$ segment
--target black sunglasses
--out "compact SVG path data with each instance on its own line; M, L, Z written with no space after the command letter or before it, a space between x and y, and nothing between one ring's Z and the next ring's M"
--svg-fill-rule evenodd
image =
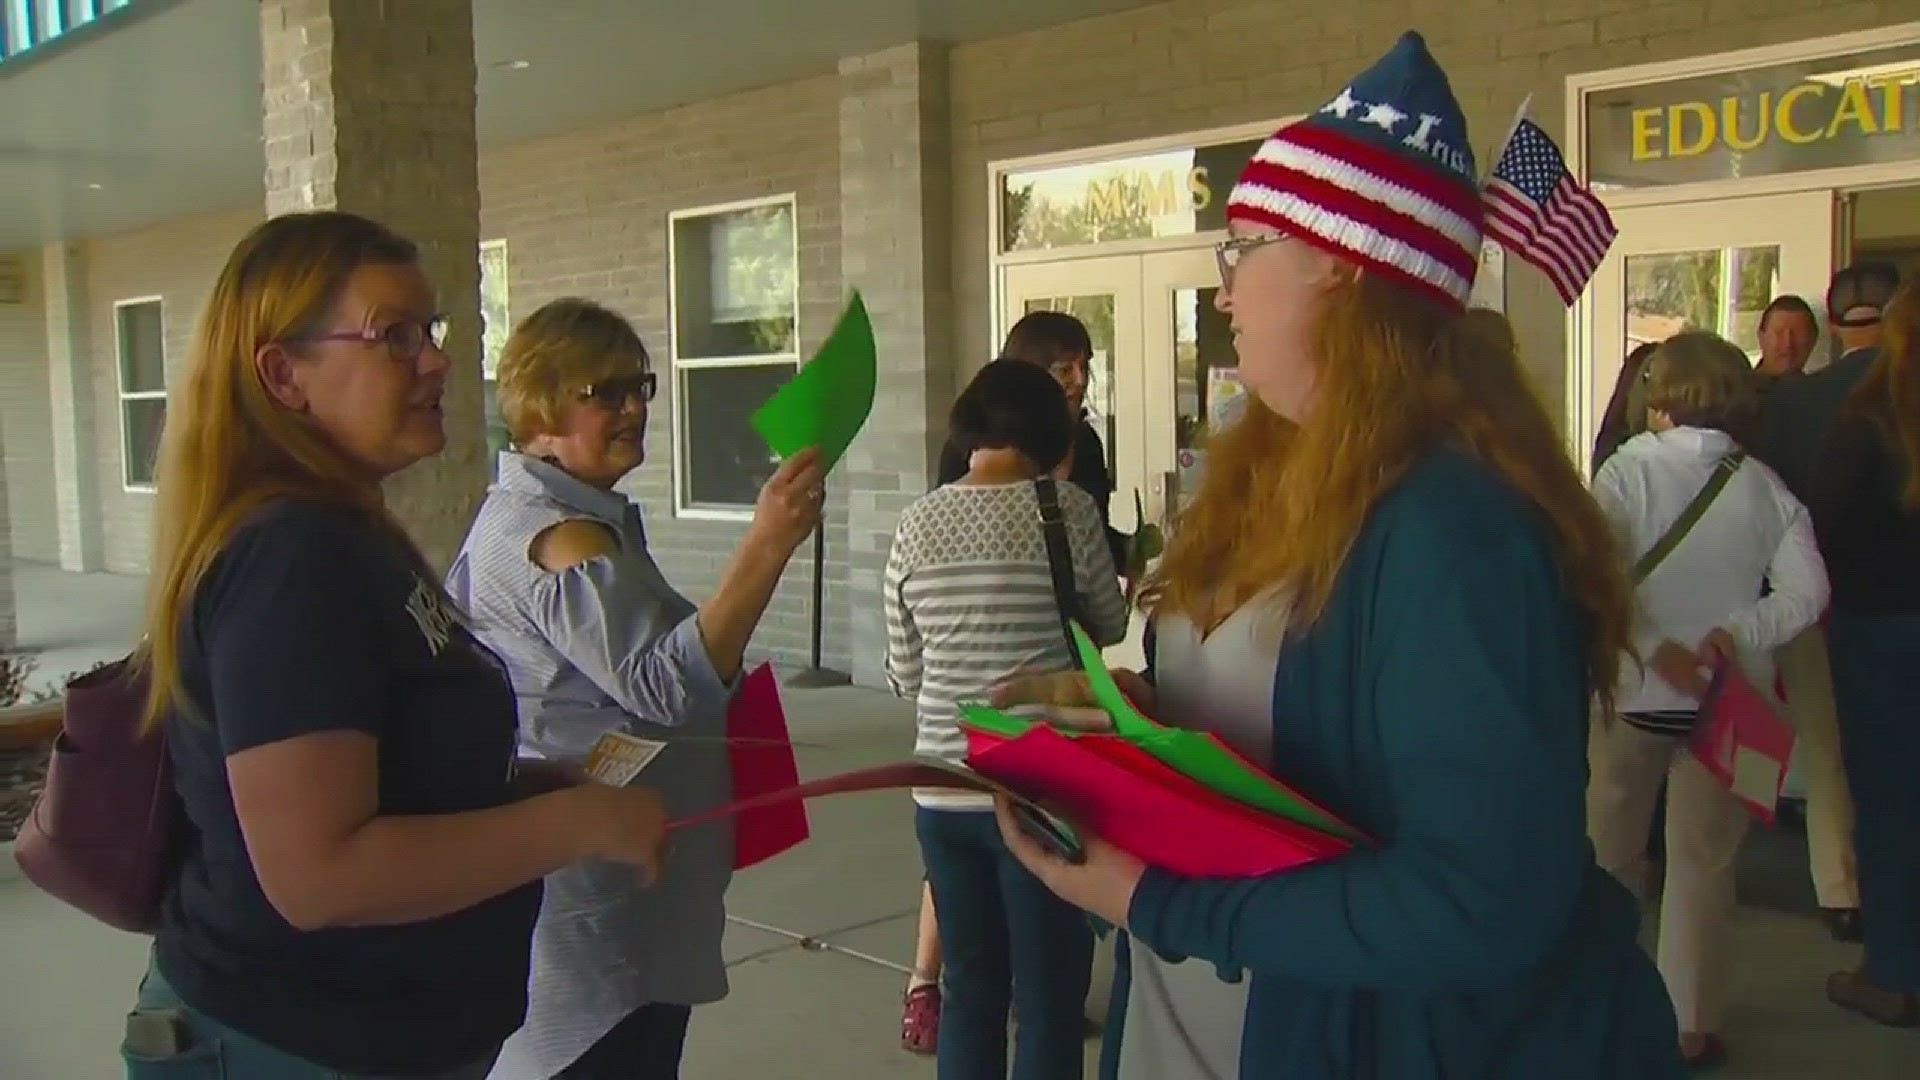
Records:
M651 402L656 395L658 382L657 375L651 371L629 375L616 376L600 380L581 388L579 396L601 407L616 411L624 408L629 400L637 399L643 403Z

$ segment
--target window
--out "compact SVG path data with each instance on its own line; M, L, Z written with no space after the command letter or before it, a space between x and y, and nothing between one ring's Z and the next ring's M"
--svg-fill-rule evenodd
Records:
M163 302L158 297L119 301L114 304L123 481L127 490L153 490L155 462L166 415L166 387Z
M673 312L670 342L675 424L674 480L676 512L686 516L741 517L751 512L761 486L778 466L777 458L750 424L750 416L797 373L798 273L794 199L790 195L768 200L673 213L669 222Z
M499 405L497 374L502 350L511 332L507 240L484 241L480 247L480 282L483 353L482 357L485 425L490 458L489 468L497 474L499 454L510 447L510 439Z

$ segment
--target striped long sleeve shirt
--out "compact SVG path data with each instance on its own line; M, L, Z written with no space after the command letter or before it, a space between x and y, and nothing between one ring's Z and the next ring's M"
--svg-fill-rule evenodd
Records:
M916 701L916 753L956 763L964 761L967 741L957 724L960 704L985 702L993 687L1018 673L1066 670L1072 664L1061 627L1033 483L998 485L953 484L936 489L909 506L900 519L885 572L884 587L889 644L886 671L894 693ZM1103 646L1119 641L1127 631L1128 613L1093 499L1075 485L1064 483L1057 489L1072 556L1080 612L1090 635ZM991 801L972 795L917 790L918 804L943 809L986 809Z

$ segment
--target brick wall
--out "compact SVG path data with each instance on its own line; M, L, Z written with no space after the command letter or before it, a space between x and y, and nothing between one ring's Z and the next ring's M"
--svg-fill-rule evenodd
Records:
M1567 75L1793 41L1887 25L1916 16L1912 0L1554 0L1527 6L1496 0L1455 0L1442 8L1424 0L1379 0L1367 4L1305 5L1268 0L1178 0L954 49L951 62L955 175L954 236L984 238L988 228L987 167L992 161L1287 117L1318 108L1409 27L1421 30L1460 97L1482 166L1525 94L1534 93L1533 116L1558 138L1562 135ZM1527 360L1552 404L1563 401L1566 369L1564 310L1542 277L1517 261L1508 273L1509 305ZM990 355L990 267L982 243L964 238L954 248L959 379L966 380Z
M138 573L146 571L150 555L152 494L125 490L122 462L114 301L155 295L162 298L168 382L173 385L185 369L195 325L215 277L233 245L262 216L257 209L184 217L131 233L89 241L80 246L90 324L97 452L94 456L104 544L103 559L107 571Z
M1566 75L1857 30L1912 17L1911 0L1550 0L1525 10L1493 0L1457 0L1440 19L1415 0L1315 9L1269 0L1175 0L1163 4L953 49L949 55L953 355L956 381L968 378L991 352L987 167L991 161L1284 117L1317 107L1407 26L1420 26L1453 79L1483 160L1523 94L1535 94L1535 116L1560 135ZM674 210L793 192L798 195L803 356L825 336L842 299L841 78L825 75L481 153L482 237L508 239L512 312L519 317L554 297L577 293L629 314L655 354L664 380L649 434L649 463L628 485L645 505L656 553L671 579L691 597L709 596L745 527L741 523L674 519L670 487L674 396L667 370L667 214ZM150 496L123 491L113 353L112 300L159 293L166 301L170 369L178 370L207 288L226 250L260 214L249 209L184 219L80 245L92 342L98 472L108 569L139 571L147 561ZM14 514L13 534L24 549L52 552L51 494L31 487L47 470L43 411L18 403L46 401L44 363L16 364L15 357L45 358L39 305L0 310L0 384L7 470L16 505L45 505L48 513ZM1509 272L1510 304L1527 355L1552 403L1560 402L1566 374L1563 311L1540 275L1517 263ZM851 607L872 600L847 590L847 482L839 475L829 490L827 660L849 669ZM755 642L756 652L801 658L809 642L810 557L802 548Z
M27 287L20 303L0 304L0 466L5 469L6 516L13 558L50 562L58 558L58 537L54 512L53 427L47 403L49 399L47 344L38 251L21 251L3 256L17 264Z
M695 600L710 596L745 529L742 522L675 519L671 486L676 388L668 374L668 214L672 211L794 193L800 264L800 348L803 358L827 335L842 303L839 168L839 79L829 76L759 90L482 153L482 237L507 240L511 313L516 320L558 296L579 295L607 304L632 319L653 356L662 381L647 435L647 463L625 485L645 508L653 551L671 582ZM811 547L801 547L754 641L754 653L804 661L810 643ZM847 670L850 598L846 594L846 486L838 475L829 484L825 650L828 665Z

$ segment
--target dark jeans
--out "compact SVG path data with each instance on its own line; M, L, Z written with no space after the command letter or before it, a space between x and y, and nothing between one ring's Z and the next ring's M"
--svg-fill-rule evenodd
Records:
M1920 612L1872 613L1835 610L1828 638L1844 760L1856 813L1855 842L1865 941L1865 975L1883 989L1920 992Z
M1088 916L1055 896L1005 849L993 813L919 809L916 823L944 952L943 1002L937 1060L939 1080L1007 1080L1007 1028L1010 1007L1016 1024L1012 1080L1078 1080L1084 1074L1085 1002L1090 983L1093 937Z
M640 1008L629 1014L561 1073L555 1080L677 1080L691 1009L686 1006L651 1004Z
M174 1053L151 1057L123 1044L122 1055L128 1080L382 1080L373 1076L343 1073L290 1054L214 1020L186 1005L162 976L157 965L151 965L139 989L136 1012L175 1018L187 1041ZM497 1050L465 1066L415 1080L485 1080L498 1056Z

